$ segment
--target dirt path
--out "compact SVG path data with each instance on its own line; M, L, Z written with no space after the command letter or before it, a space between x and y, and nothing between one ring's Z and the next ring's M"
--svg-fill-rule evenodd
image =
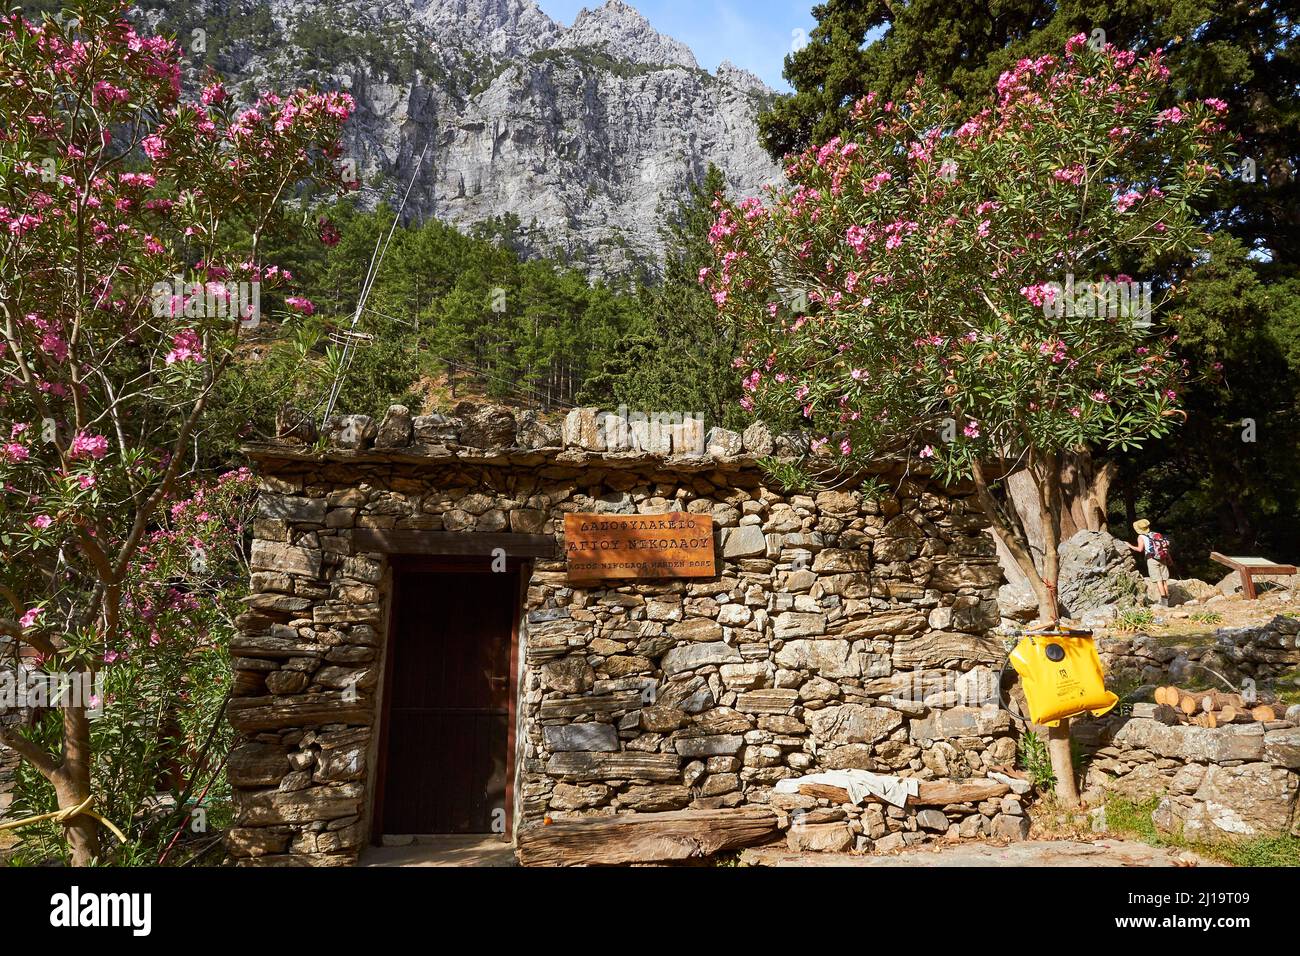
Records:
M1196 866L1219 866L1223 865L1184 851L1156 848L1137 841L1105 839L1090 842L1033 840L1003 846L991 843L975 842L939 847L919 847L890 854L795 853L783 847L763 847L747 849L741 853L741 863L753 866L789 867L1027 867L1050 866L1114 867L1164 867L1189 865L1181 860L1195 861Z

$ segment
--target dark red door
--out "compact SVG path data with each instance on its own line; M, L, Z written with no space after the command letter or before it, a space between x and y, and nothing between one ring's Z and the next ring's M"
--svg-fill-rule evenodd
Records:
M381 823L383 833L402 834L501 832L507 816L506 797L511 646L518 582L516 573L405 571L397 573L394 594Z

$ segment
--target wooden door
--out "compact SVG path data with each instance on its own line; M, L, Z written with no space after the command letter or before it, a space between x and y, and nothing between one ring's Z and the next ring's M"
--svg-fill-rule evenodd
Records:
M512 633L518 596L518 574L451 571L399 571L395 576L381 792L381 833L398 834L472 833L501 832L510 812L506 805L511 682L510 677Z

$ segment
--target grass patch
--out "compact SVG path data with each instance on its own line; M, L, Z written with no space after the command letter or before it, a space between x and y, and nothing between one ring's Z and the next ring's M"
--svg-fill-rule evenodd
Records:
M1158 830L1152 819L1152 814L1161 798L1155 797L1140 803L1110 794L1105 803L1107 828L1114 834L1134 838L1153 846L1159 847L1190 850L1203 856L1236 866L1273 867L1300 867L1300 838L1290 836L1260 837L1247 840L1206 842L1189 841L1180 835L1168 834Z
M1150 628L1155 622L1154 612L1147 608L1131 608L1118 614L1112 626L1113 630L1122 633L1131 633Z

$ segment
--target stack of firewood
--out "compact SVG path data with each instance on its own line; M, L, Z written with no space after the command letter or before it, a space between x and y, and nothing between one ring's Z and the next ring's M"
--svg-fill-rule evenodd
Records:
M1210 728L1236 722L1264 722L1280 719L1286 709L1277 705L1246 701L1240 694L1212 690L1188 691L1172 686L1163 686L1156 689L1154 698L1157 705L1156 718L1167 724L1181 723Z

